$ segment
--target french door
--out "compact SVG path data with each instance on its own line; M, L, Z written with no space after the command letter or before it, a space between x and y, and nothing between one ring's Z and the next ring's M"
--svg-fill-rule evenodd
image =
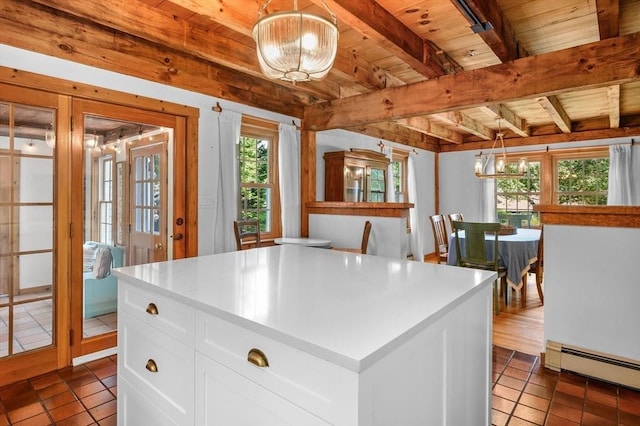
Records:
M65 364L68 341L60 331L66 328L60 320L69 312L60 302L68 297L68 288L61 284L68 271L68 264L64 262L65 240L60 235L69 235L64 225L68 216L65 212L66 193L59 190L69 178L64 162L68 141L59 136L62 130L58 124L59 109L65 110L63 97L35 90L19 89L0 83L0 362L0 386L28 376L34 376L60 367Z
M98 252L106 250L110 251L111 268L171 259L172 251L167 249L167 242L174 232L167 226L174 214L173 205L167 202L173 180L168 174L169 154L172 150L177 118L171 115L93 101L73 100L74 127L73 132L73 177L72 205L83 207L72 211L74 230L72 237L72 356L76 357L116 346L117 312L117 279L98 264Z

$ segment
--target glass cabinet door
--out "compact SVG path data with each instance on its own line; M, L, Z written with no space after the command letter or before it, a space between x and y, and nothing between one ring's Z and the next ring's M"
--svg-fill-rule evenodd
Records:
M367 196L367 202L385 202L386 189L385 182L385 175L386 171L384 169L370 168L368 175Z
M345 171L345 187L344 202L360 202L364 201L364 189L365 191L364 182L365 170L363 167L353 166L346 166Z

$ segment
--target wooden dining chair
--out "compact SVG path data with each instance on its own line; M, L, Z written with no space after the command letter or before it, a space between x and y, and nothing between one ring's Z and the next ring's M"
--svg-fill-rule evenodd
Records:
M543 227L541 224L540 232L540 239L538 243L537 256L536 262L530 265L529 273L534 273L536 276L536 285L538 294L542 305L544 305L544 297L542 287L544 267L543 250ZM522 278L526 280L526 275ZM526 281L522 284L526 286Z
M453 231L453 221L464 221L463 214L461 213L452 213L448 214L449 223L451 231L452 233Z
M332 247L332 250L354 253L365 254L367 253L368 242L372 227L371 221L366 221L364 227L362 239L360 248L348 248Z
M438 263L447 263L449 246L448 243L448 235L446 231L445 219L443 215L433 215L429 217L432 227L434 238L435 248L435 252L438 257Z
M458 266L492 271L496 271L498 276L494 283L494 312L499 315L500 308L499 297L502 284L506 290L506 278L507 268L499 265L498 239L500 223L482 223L474 222L452 221L455 237L455 246ZM491 258L487 249L487 242L485 238L485 232L491 232L495 236ZM462 254L459 231L464 231L464 240L465 250Z
M242 221L234 221L234 230L237 246L237 250L243 250L243 244L247 244L247 248L260 247L260 226L258 220L246 220Z

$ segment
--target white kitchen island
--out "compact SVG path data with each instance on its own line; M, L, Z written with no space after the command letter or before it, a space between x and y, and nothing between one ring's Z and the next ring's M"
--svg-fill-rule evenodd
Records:
M118 424L165 424L248 425L252 424L429 425L490 425L491 380L492 284L495 273L454 267L290 245L286 245L114 269L119 281L118 306Z

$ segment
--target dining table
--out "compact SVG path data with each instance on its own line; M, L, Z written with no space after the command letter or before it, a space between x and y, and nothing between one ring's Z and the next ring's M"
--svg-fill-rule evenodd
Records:
M540 229L517 228L517 233L509 235L498 235L498 248L499 264L507 269L507 284L517 290L521 289L523 285L523 276L530 270L530 265L536 262L537 258L537 251L541 233ZM447 264L457 266L457 255L455 245L455 232L450 237ZM486 247L489 258L493 260L495 234L485 234ZM464 231L459 231L460 245L460 249L464 254L465 248Z
M327 248L331 247L331 240L320 238L294 237L282 237L274 239L274 243L278 245L291 244L295 245L299 245L309 247L316 247Z

